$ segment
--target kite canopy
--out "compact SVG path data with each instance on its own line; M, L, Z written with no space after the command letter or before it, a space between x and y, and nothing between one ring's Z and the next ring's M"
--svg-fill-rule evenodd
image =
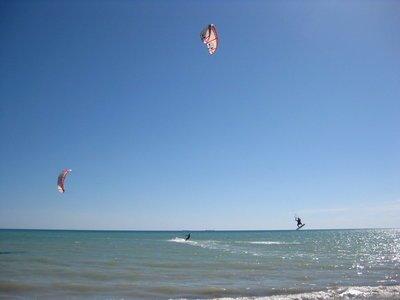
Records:
M208 24L202 31L200 35L201 37L202 42L207 46L209 53L209 54L213 55L216 51L218 47L219 41L219 39L215 25L211 24Z
M73 170L69 169L65 169L63 170L62 170L58 177L57 186L58 184L58 190L60 193L64 193L65 191L64 183L67 175Z

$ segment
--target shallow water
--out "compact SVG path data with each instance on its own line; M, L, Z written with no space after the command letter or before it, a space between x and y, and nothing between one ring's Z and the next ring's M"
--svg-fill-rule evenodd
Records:
M123 298L127 299L160 298L205 298L272 297L267 299L346 299L385 298L400 299L400 230L393 229L377 230L318 230L280 231L192 232L192 239L184 242L184 232L77 231L0 230L0 297L81 298Z

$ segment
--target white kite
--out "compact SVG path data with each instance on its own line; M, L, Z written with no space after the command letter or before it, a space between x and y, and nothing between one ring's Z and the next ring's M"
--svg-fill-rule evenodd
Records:
M209 53L209 54L214 55L217 50L219 42L219 39L215 25L211 24L209 24L204 28L200 34L202 42L207 46Z
M57 186L58 184L58 190L60 193L64 193L65 191L65 187L64 185L66 177L72 170L70 169L66 169L62 170L58 177Z

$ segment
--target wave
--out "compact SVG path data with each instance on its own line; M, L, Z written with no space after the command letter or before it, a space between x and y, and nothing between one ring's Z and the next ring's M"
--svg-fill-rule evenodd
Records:
M185 244L211 250L218 250L234 254L251 254L249 255L259 256L260 254L256 252L251 251L247 249L240 249L234 246L220 241L210 240L200 240L196 241L190 240L186 241L186 240L182 238L176 237L176 238L168 240L169 242L173 242Z
M215 246L219 243L221 247L222 244L217 241L212 240L196 241L190 240L186 241L185 239L177 237L174 238L167 241L171 242L182 243L188 244L194 246L199 246L204 248L208 248L211 246ZM291 242L271 241L236 241L236 243L247 243L251 244L268 245L298 245L301 243L295 242Z
M253 244L268 245L298 245L301 243L295 242L288 242L272 241L254 241L250 242L247 243Z
M188 240L186 241L185 239L177 237L173 238L175 239L171 239L167 241L172 242L187 244L193 246L195 246L208 249L219 249L224 250L222 246L221 248L222 245L218 245L218 242L216 241L210 240L206 240L198 241Z
M220 300L319 300L332 299L351 300L378 299L400 299L400 285L396 285L394 286L353 286L332 288L322 291L308 292L293 294L286 294L269 296L259 297L243 297L231 298L227 297L219 298L213 298Z
M25 251L0 251L0 255L13 254L23 254L27 252Z
M10 282L0 282L0 298L2 298L2 293L27 292L32 292L37 291L41 287L36 285L24 283Z
M172 239L168 240L170 242L187 243L191 241L189 240L187 241L183 238L174 237L176 238Z

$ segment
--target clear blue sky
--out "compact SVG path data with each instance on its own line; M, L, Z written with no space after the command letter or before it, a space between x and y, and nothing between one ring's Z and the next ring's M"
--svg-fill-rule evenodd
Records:
M0 228L142 229L282 229L294 227L293 213L299 213L310 228L396 227L400 218L400 1L27 1L0 1ZM220 47L215 56L209 56L199 37L199 32L208 23L216 23L220 34ZM61 196L56 189L56 176L63 167L74 170L67 180L67 192Z

